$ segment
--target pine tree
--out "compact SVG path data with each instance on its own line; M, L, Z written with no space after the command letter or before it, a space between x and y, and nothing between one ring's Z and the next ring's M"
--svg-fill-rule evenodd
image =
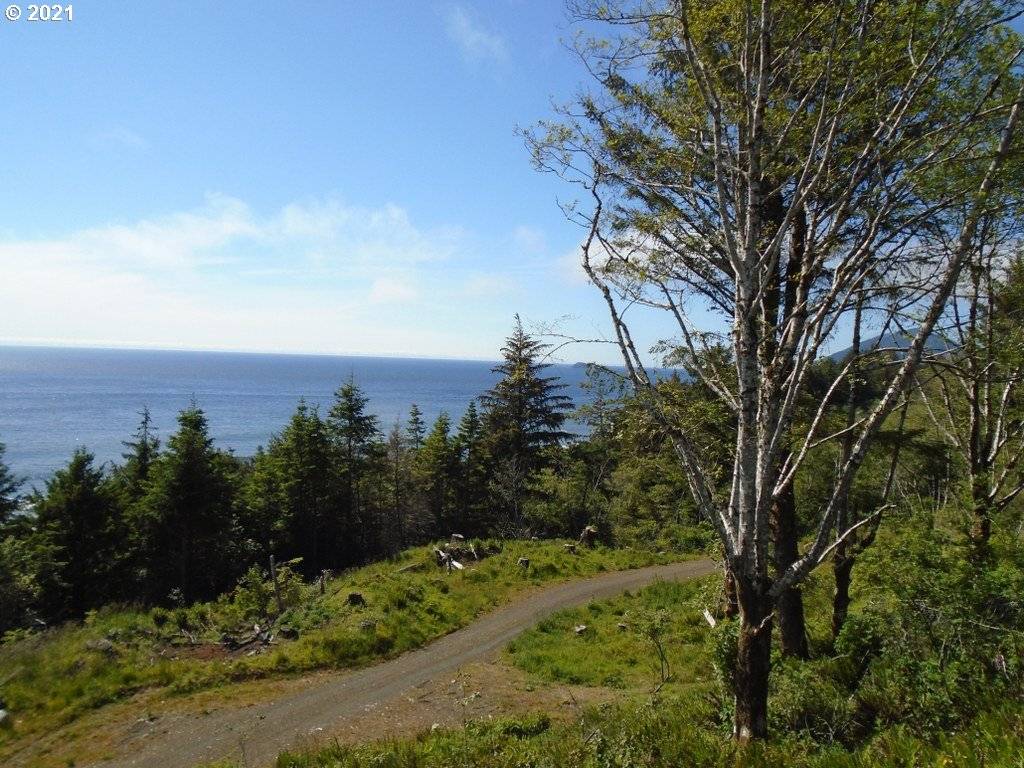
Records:
M481 433L481 422L479 417L479 413L474 400L471 400L459 423L457 438L460 447L460 451L468 451L478 445Z
M64 596L64 585L58 580L57 573L62 564L56 562L54 547L43 534L26 526L24 530L6 535L0 534L0 635L9 630L29 625L33 619L40 619L40 609L48 596ZM60 618L60 616L51 616L44 614L48 618Z
M239 490L239 524L243 543L242 548L249 556L250 561L263 564L271 554L283 558L295 556L290 547L288 528L289 517L283 487L280 462L270 451L259 446L253 458ZM274 437L271 441L271 451L275 440L280 438Z
M17 509L20 501L18 493L23 481L14 475L4 460L6 445L0 442L0 527L4 526Z
M563 430L567 414L573 407L571 399L560 392L567 387L555 377L547 377L542 374L551 365L541 361L548 346L533 338L524 331L520 318L516 314L514 331L502 348L503 362L491 370L502 375L498 383L481 398L485 411L483 420L490 463L490 485L496 506L503 512L502 533L508 535L523 532L523 503L531 477L535 472L548 464L548 450L573 436Z
M443 536L450 534L451 523L452 497L456 453L450 435L451 422L447 413L442 411L425 440L415 459L416 480L435 534Z
M410 447L415 450L420 448L423 444L426 433L426 426L423 417L422 412L417 404L413 403L410 408L409 416L406 429L406 433Z
M285 530L290 553L304 558L304 569L315 574L325 568L337 566L336 553L342 533L336 513L337 487L333 475L332 449L327 427L316 408L311 409L301 400L296 411L280 437L272 441L269 453L276 466L281 485L284 506L282 524Z
M456 474L453 491L454 495L453 526L457 531L466 535L478 535L485 532L484 518L486 505L486 467L481 420L475 402L471 401L461 419L454 441Z
M392 552L399 551L417 538L414 523L409 514L409 506L413 492L412 485L410 453L407 442L407 431L403 429L400 422L397 418L387 437L385 450L387 469L386 485L389 498L388 505L389 518L383 538L389 545L388 549Z
M524 331L520 318L516 314L514 331L502 348L503 362L491 370L502 375L499 382L480 399L485 407L484 423L492 455L497 458L515 460L528 474L544 464L544 450L573 436L563 430L567 414L573 408L572 399L561 393L567 387L556 378L541 375L551 364L541 362L544 352L550 347L533 338Z
M33 499L36 525L53 549L59 580L64 586L59 594L50 594L45 598L50 616L77 617L117 596L115 569L124 544L122 519L115 495L106 483L102 469L93 467L94 456L84 449L78 449L66 467L56 472L46 485L46 492Z
M145 559L150 597L158 601L166 600L172 590L179 590L185 601L214 597L229 581L235 572L234 551L233 489L231 481L231 459L214 449L204 412L194 404L178 415L179 430L168 440L167 449L151 467L146 493L139 505L145 537Z
M374 443L379 437L377 416L367 412L368 399L351 377L335 394L335 401L328 415L327 423L330 435L340 460L340 474L344 495L342 507L348 513L341 526L343 538L343 559L348 565L366 558L365 548L372 537L369 529L369 510L365 508L366 494L362 484L370 470L375 456Z
M153 431L151 415L147 406L140 413L140 423L131 440L122 441L122 445L128 450L121 456L126 462L115 471L117 481L122 487L128 502L135 502L143 495L145 484L149 477L150 468L159 454L159 441Z

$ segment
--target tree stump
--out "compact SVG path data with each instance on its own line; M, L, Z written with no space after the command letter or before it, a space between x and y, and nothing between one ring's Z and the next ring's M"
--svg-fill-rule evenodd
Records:
M583 546L592 547L595 545L597 539L598 531L593 525L586 525L582 531L579 538L578 543Z

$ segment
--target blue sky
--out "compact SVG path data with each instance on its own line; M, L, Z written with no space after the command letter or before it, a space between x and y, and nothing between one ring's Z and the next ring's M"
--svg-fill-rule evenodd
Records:
M0 71L4 80L4 208L0 223L0 342L494 358L516 311L529 323L562 322L565 331L590 336L607 325L600 298L573 267L581 232L565 220L556 203L574 193L557 179L534 172L515 128L549 115L551 100L567 101L585 79L578 63L561 43L573 33L557 0L469 2L118 2L75 2L73 22L0 22ZM615 360L613 348L597 346L564 352L562 358Z

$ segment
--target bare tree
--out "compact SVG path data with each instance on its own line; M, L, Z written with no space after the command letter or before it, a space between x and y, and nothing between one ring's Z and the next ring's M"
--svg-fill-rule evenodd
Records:
M968 484L971 516L970 536L975 558L982 561L987 556L993 516L1004 509L1024 490L1021 462L1024 457L1024 421L1021 417L1021 393L1024 382L1024 335L1020 319L1024 308L1024 264L1019 255L1009 252L1019 238L1015 209L1009 217L986 217L956 294L941 322L940 333L947 349L927 367L929 376L919 381L918 392L936 429L961 458Z
M582 22L606 24L608 39L578 39L577 49L601 87L560 120L528 135L537 165L583 185L591 205L565 207L586 229L582 267L605 298L618 348L638 396L671 439L697 505L716 529L737 588L740 627L733 685L735 696L734 736L741 740L765 737L773 612L779 597L799 583L871 518L835 532L842 503L877 431L905 399L927 341L951 296L1013 144L1022 95L1016 72L1019 43L1004 25L1020 11L1017 3L972 0L881 4L865 1L705 3L666 0L640 5L572 5ZM857 301L880 326L896 315L916 315L917 330L873 407L845 428L828 434L826 415L840 396L851 365L845 366L808 420L794 417L813 365L829 338L841 330ZM736 415L731 481L723 491L660 391L633 330L643 312L669 323L665 343L683 351L692 373ZM781 569L771 567L771 510L789 493L795 475L816 445L845 436L851 441L828 501L820 508L812 544Z

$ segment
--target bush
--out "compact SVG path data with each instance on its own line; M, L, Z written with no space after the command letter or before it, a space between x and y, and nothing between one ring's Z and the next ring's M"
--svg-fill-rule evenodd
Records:
M805 734L820 744L830 744L834 742L851 743L862 733L855 720L855 706L847 688L837 679L832 661L828 660L809 662L789 659L773 665L769 713L773 732Z
M170 615L167 610L161 607L156 607L150 612L150 616L155 627L160 630L167 624L170 619Z

